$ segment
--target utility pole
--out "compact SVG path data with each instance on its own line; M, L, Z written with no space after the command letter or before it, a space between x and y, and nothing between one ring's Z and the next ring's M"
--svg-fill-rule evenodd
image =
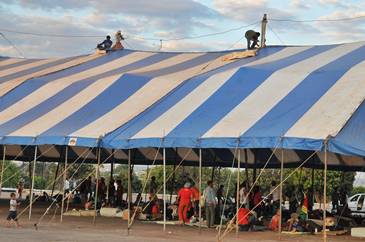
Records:
M262 48L266 47L266 31L267 21L268 23L267 18L267 14L264 14L263 18L261 22L261 37L260 48Z

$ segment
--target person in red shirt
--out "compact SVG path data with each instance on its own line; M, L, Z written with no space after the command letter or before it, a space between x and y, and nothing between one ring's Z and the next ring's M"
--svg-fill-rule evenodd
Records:
M277 210L276 214L273 216L271 220L269 225L269 229L276 232L277 231L279 230L280 213L280 210Z
M243 207L238 210L238 215L237 213L238 219L238 224L240 228L241 231L247 231L251 230L256 220L255 216L251 213L250 214L250 210L244 207Z
M262 216L261 215L261 208L262 196L260 192L260 188L259 186L255 186L253 189L253 207L255 207L255 209L254 209L256 212L258 217Z
M192 197L194 213L194 217L197 218L199 215L199 209L200 193L199 191L193 182L191 189L192 193Z
M178 207L178 215L180 224L190 223L187 217L187 213L191 207L191 203L193 195L193 193L190 187L191 187L191 184L187 182L188 183L185 183L184 187L179 190L178 195L179 206Z

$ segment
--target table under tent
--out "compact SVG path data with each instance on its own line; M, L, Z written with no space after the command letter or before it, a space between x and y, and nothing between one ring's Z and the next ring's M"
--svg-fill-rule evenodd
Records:
M258 168L298 168L303 167L324 169L324 184L326 180L327 169L350 171L364 170L365 161L365 41L345 44L313 46L270 46L258 50L256 56L244 58L229 58L243 50L216 52L196 52L190 53L123 50L102 54L45 60L6 58L0 58L0 142L2 158L32 162L49 161L70 163L83 161L100 165L109 162L132 165L162 164L164 168L164 211L166 211L166 165L176 165L199 166L200 176L199 186L202 187L201 172L203 166L217 167ZM281 189L286 177L282 177L277 189ZM327 191L324 186L324 199ZM131 188L129 175L129 193Z

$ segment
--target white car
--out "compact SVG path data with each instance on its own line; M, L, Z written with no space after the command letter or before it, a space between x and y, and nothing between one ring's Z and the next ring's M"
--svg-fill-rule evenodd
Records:
M351 210L353 215L358 215L365 216L365 206L364 202L365 198L365 193L360 193L362 194L356 194L352 196L347 199L349 209Z

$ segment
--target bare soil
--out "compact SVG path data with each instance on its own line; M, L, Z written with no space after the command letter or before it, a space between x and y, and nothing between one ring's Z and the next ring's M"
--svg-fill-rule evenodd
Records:
M217 242L216 236L218 232L214 229L209 229L203 228L199 234L199 228L186 226L183 227L171 225L167 225L166 233L163 232L163 226L158 224L148 224L136 221L130 231L129 236L127 233L127 222L117 218L113 218L97 217L94 225L92 217L78 217L64 216L63 223L60 223L59 209L53 218L53 209L40 221L39 219L45 211L46 205L36 204L33 210L33 215L29 222L27 212L20 219L21 228L6 228L5 224L8 211L8 207L6 202L2 200L0 208L0 217L2 218L0 224L0 242L13 242L17 241L34 242L46 241L59 242L109 241L142 242L165 242L163 241L176 242L184 241L193 242ZM224 238L224 242L248 241L253 242L273 242L278 241L289 242L312 242L323 241L322 235L291 235L274 233L269 231L263 232L239 232L237 237L233 231ZM330 235L327 241L332 242L337 242L365 241L348 235L340 236L336 236ZM38 230L34 228L34 223L38 223ZM19 207L19 212L23 209Z

